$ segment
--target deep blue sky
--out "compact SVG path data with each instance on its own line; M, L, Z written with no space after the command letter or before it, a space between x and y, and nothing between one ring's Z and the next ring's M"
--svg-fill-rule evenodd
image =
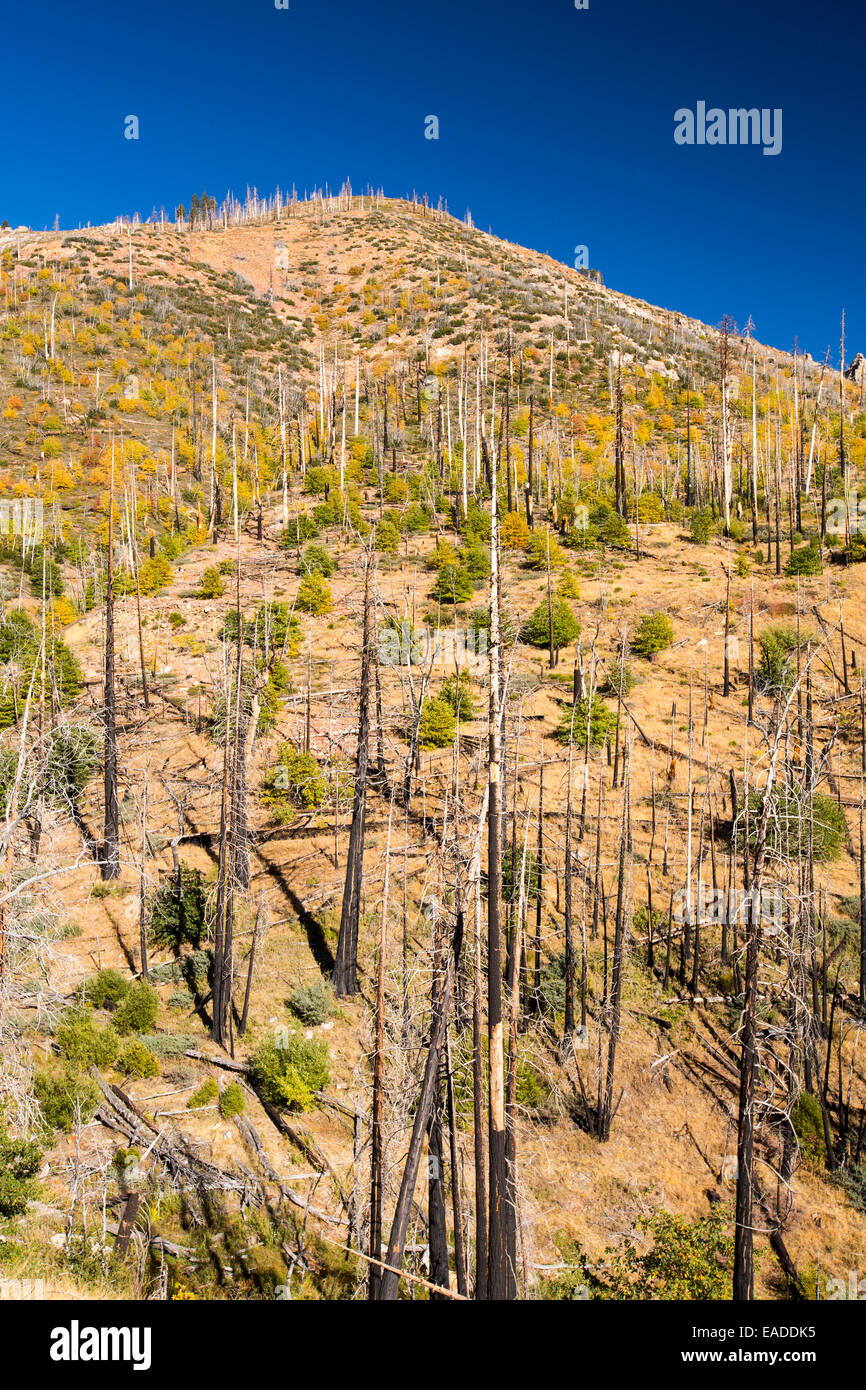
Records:
M841 309L848 311L847 353L866 348L864 257L866 90L862 72L866 23L858 3L738 0L696 6L692 0L590 0L589 11L576 11L572 0L422 0L291 0L289 11L277 11L272 0L150 0L139 4L46 3L17 7L14 32L7 27L0 216L36 227L106 221L117 214L189 203L190 192L311 187L350 178L355 189L381 185L389 194L428 193L462 216L468 206L477 225L572 263L576 244L585 244L608 285L714 323L727 311L742 325L751 313L759 340L784 348L799 345L821 358L829 344L837 361ZM775 158L756 147L679 147L673 142L674 110L703 100L710 106L783 108L783 149ZM424 116L439 116L440 140L424 139ZM139 116L140 140L124 140L123 119Z

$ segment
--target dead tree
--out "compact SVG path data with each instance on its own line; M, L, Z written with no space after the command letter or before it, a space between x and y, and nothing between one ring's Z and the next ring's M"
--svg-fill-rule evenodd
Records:
M339 997L346 997L357 993L357 955L365 831L369 752L369 705L373 610L371 577L372 559L369 555L365 563L363 638L358 737L352 819L348 845L340 928L333 977L334 992Z
M100 867L102 880L116 879L120 874L119 809L117 789L118 785L118 756L116 714L113 590L114 575L113 556L114 534L114 444L112 440L112 457L109 502L104 677L104 718L105 724L104 747L104 835Z

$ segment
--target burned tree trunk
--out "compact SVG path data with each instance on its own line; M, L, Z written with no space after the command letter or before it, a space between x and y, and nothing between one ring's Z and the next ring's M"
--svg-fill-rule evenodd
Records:
M364 615L359 724L352 820L348 846L340 928L333 978L334 993L340 998L357 993L357 952L364 845L369 754L369 705L372 627L372 595L371 578L372 558L368 556L365 567Z
M463 921L462 914L458 912L451 949L433 1021L425 1069L397 1203L393 1219L385 1263L392 1268L383 1270L379 1283L377 1297L378 1301L393 1301L397 1299L399 1280L398 1270L403 1257L410 1212L422 1154L424 1138L429 1122L439 1078L442 1048L444 1043L457 963L461 949Z
M104 681L104 713L105 727L104 750L105 763L104 774L104 837L100 867L102 880L116 879L120 873L118 782L118 753L116 723L116 711L113 590L114 573L113 560L114 530L113 522L114 500L114 447L112 443L112 459L109 504Z

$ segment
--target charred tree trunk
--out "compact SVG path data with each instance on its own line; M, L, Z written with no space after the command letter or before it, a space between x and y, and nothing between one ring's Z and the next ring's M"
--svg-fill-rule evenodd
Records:
M112 445L112 459L109 504L104 681L104 711L105 727L104 750L105 763L104 774L104 837L101 862L101 876L103 880L116 879L120 873L118 781L118 752L116 722L116 710L113 591L114 574L113 555L114 531L113 519L114 503L114 449Z
M372 591L371 580L372 558L368 555L365 568L364 615L359 724L352 820L348 845L340 929L333 978L334 993L340 998L357 993L357 953L364 846L369 753L369 697L372 633Z

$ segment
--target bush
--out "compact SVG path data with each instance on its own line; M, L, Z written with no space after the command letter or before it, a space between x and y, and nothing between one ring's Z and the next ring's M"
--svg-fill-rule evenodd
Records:
M320 616L328 613L332 610L333 604L331 587L327 580L320 574L315 572L305 574L302 578L298 589L297 600L297 607L302 611L314 616Z
M690 520L690 529L693 540L698 544L703 545L707 544L715 528L715 520L710 509L693 510Z
M553 645L556 652L579 636L581 629L580 624L566 600L558 597L552 600L551 609L553 624ZM548 604L546 600L537 606L523 628L522 636L525 641L538 648L547 648L550 642L550 615L548 611Z
M138 1040L154 1055L160 1058L174 1058L182 1056L189 1050L196 1046L196 1039L189 1035L158 1032L151 1034L142 1034ZM184 996L187 1005L192 1003L188 994Z
M461 566L468 574L473 583L486 579L490 574L491 568L489 550L479 542L472 541L464 544L461 553Z
M585 749L587 738L587 724L589 724L589 747L602 747L606 737L609 741L615 738L617 723L617 716L615 711L609 708L599 696L595 695L591 701L588 696L563 709L559 725L555 736L562 743L567 744L572 736L576 749Z
M330 1014L332 1005L330 992L325 984L319 979L308 985L300 985L293 990L289 998L289 1005L293 1013L307 1026L317 1026L326 1021Z
M785 567L785 573L790 576L813 576L822 574L822 565L820 551L817 542L813 541L807 545L793 550Z
M296 1034L281 1035L280 1042L266 1042L257 1049L250 1062L252 1077L263 1098L279 1109L292 1110L310 1109L314 1103L314 1091L325 1089L330 1079L330 1061L327 1043L314 1039L306 1039Z
M796 628L785 625L775 625L764 630L759 637L760 656L755 676L755 682L759 690L771 695L786 694L790 689L794 679L792 660L798 645ZM806 637L801 633L800 644L804 644Z
M315 810L323 803L328 789L320 765L312 754L299 751L287 742L280 746L275 766L265 774L261 795L262 804L276 811L278 818L283 817L290 806L306 810Z
M826 1156L826 1147L821 1109L818 1101L810 1092L802 1091L797 1098L791 1116L793 1126L801 1147L806 1156L813 1160L824 1160Z
M52 799L68 805L74 802L102 760L102 743L96 731L83 723L68 723L53 729L48 736L42 772L45 794Z
M93 1064L99 1067L109 1066L116 1058L119 1046L117 1031L111 1026L99 1029L91 1014L73 1008L66 1013L57 1028L55 1039L58 1049L63 1057L81 1067L87 1067Z
M459 565L445 564L439 570L436 581L430 593L430 597L446 604L460 604L471 598L473 591L473 579L467 568Z
M229 1119L244 1112L245 1106L245 1097L243 1088L239 1082L231 1081L218 1097L218 1112L222 1119Z
M561 545L547 532L537 532L531 534L524 550L524 562L529 569L539 572L546 572L548 567L548 544L549 546L549 562L551 570L561 569L564 565L567 557Z
M610 664L604 686L605 691L611 694L625 698L630 694L636 683L636 679L629 663L621 660L614 660Z
M565 570L559 576L557 583L557 593L561 598L570 599L578 599L580 595L579 586L573 574L569 571Z
M21 609L13 609L7 613L0 623L0 728L8 727L16 723L22 713L35 669L41 661L41 631ZM81 668L71 651L59 637L54 637L50 644L49 679L57 693L60 705L64 707L81 692L82 684Z
M207 1078L189 1099L187 1103L187 1109L199 1109L212 1104L219 1097L219 1088L217 1082L212 1078Z
M452 744L456 735L456 721L453 709L445 698L438 696L424 702L419 725L419 738L420 746L425 749L443 748Z
M134 1078L144 1078L159 1075L160 1071L160 1064L157 1058L139 1038L133 1038L124 1044L119 1054L115 1065L117 1070L127 1076Z
M181 891L178 895L176 876L161 883L150 899L148 939L153 945L178 950L183 944L199 945L206 928L206 900L201 871L181 865Z
M9 1218L22 1214L31 1200L36 1197L36 1185L32 1181L39 1169L42 1161L42 1152L36 1143L23 1139L12 1139L0 1129L0 1217Z
M320 530L311 517L306 514L302 514L295 518L290 518L280 543L283 548L294 550L301 544L318 536Z
M207 567L201 577L197 591L197 597L204 599L213 599L222 596L225 591L225 586L217 568L213 567Z
M610 1267L612 1297L624 1299L671 1300L726 1300L730 1298L731 1270L733 1266L733 1238L727 1233L725 1213L716 1211L695 1221L661 1210L638 1221L637 1226L653 1238L651 1249L639 1251L631 1245L615 1257Z
M159 997L152 985L142 980L132 985L113 1017L114 1027L119 1034L144 1033L153 1027L159 1011Z
M212 983L213 963L213 953L210 947L193 951L183 958L183 973L188 986L196 997L205 995Z
M54 1075L46 1071L37 1071L34 1083L34 1091L46 1126L52 1130L58 1129L66 1133L73 1129L79 1116L83 1124L89 1123L101 1102L101 1094L95 1082L89 1076L81 1074L73 1064L67 1064L61 1074Z
M442 699L447 703L455 716L462 722L470 721L477 717L477 713L472 693L471 680L468 672L462 671L456 675L448 677L443 683L440 694Z
M500 540L503 550L523 550L530 538L530 529L522 513L514 510L506 516L500 527Z
M84 983L84 996L87 1002L96 1008L114 1008L122 1001L129 989L131 983L121 975L119 971L112 969L103 969Z
M641 617L630 639L630 647L636 655L649 659L656 653L671 646L673 641L674 631L670 620L666 614L659 612L652 614L646 614Z
M807 859L809 852L809 801L799 786L773 788L771 809L767 824L767 845L769 853L783 855L792 860L801 856ZM844 812L835 799L816 791L812 798L813 820L811 852L814 859L821 862L832 861L839 858L847 842L847 824ZM750 792L749 836L752 849L756 847L758 822L763 801L763 792Z
M328 579L338 570L338 560L322 545L312 544L307 546L300 563L301 573L316 573Z

